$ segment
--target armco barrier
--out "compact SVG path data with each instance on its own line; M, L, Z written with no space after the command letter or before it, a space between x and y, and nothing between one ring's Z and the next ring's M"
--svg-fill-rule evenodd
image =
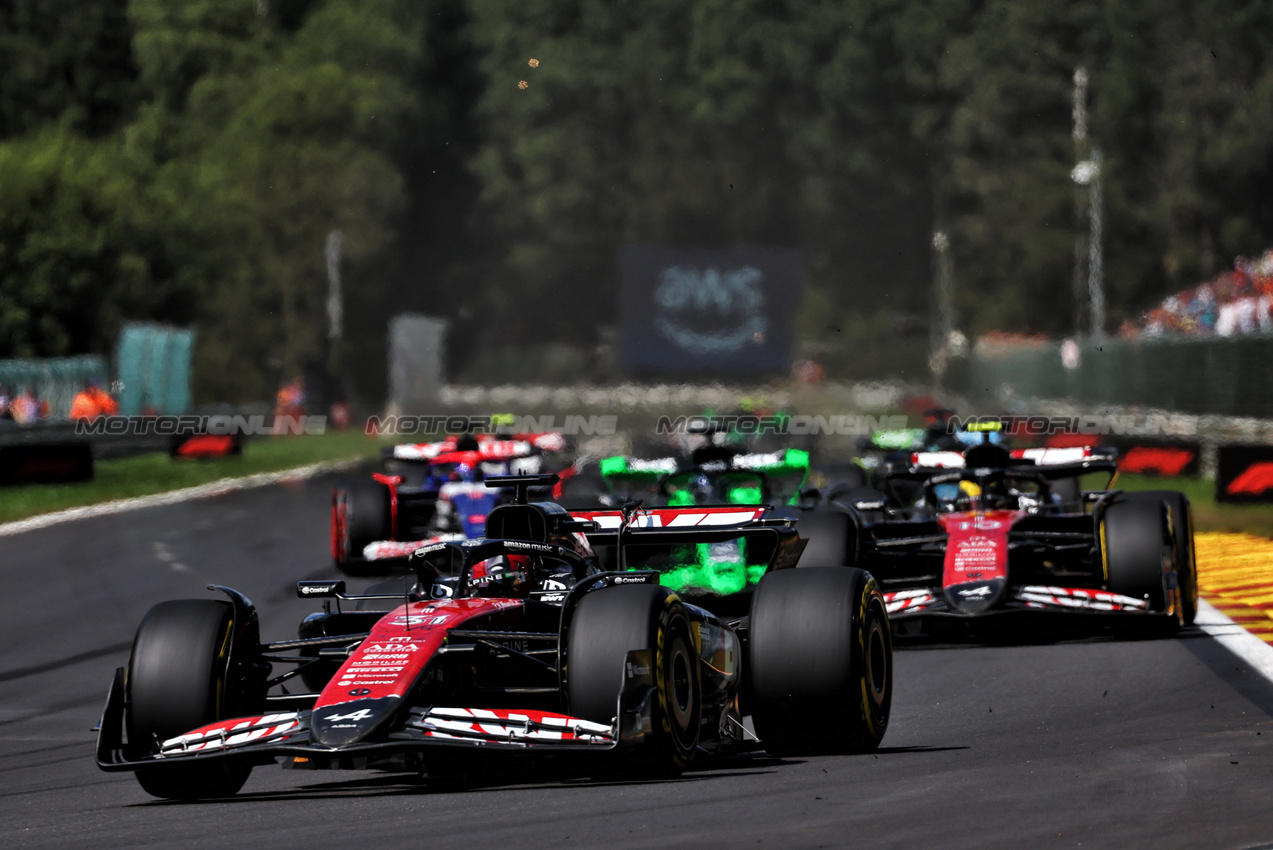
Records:
M60 483L92 480L94 472L92 448L87 441L11 446L0 446L0 486L5 486L44 483Z

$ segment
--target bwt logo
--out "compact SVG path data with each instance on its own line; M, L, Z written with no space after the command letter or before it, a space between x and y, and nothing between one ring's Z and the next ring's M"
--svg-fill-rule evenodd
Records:
M747 343L763 344L769 324L764 314L765 298L761 285L765 274L753 266L722 272L713 268L701 270L691 267L677 266L661 270L653 298L664 313L655 319L655 326L669 341L686 350L698 354L734 352Z

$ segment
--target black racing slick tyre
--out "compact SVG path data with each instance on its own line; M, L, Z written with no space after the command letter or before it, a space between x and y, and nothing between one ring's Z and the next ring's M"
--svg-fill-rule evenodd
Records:
M876 748L885 734L891 709L892 687L892 650L889 624L883 598L871 574L856 568L834 567L776 571L763 577L753 596L750 620L750 699L753 724L764 748L776 755L870 751Z
M850 517L841 511L820 508L805 512L799 518L796 525L797 532L801 538L805 538L807 542L798 562L798 567L840 566L852 563L851 545L853 540L854 526Z
M145 616L135 636L127 670L125 724L131 749L147 753L155 744L224 718L226 705L238 701L227 690L225 674L232 633L232 610L230 604L217 600L179 600L156 604ZM231 796L239 791L250 774L251 764L217 761L208 763L173 764L137 770L136 776L143 789L152 796L168 799L194 799Z
M368 570L361 554L368 543L390 539L390 494L387 486L373 480L358 480L333 488L331 525L333 561L340 570L349 575L360 575Z
M593 591L582 598L574 611L568 635L566 678L571 715L607 725L615 719L624 678L624 666L628 651L651 649L655 690L651 711L652 730L647 746L634 765L639 772L657 776L675 776L691 762L697 748L702 718L702 687L697 649L690 619L678 597L667 589L656 585L621 585Z
M1166 490L1155 490L1130 493L1126 497L1134 499L1158 499L1165 503L1169 508L1180 594L1181 618L1184 625L1191 625L1196 617L1198 598L1197 571L1191 505L1189 499L1181 492Z
M1105 509L1100 520L1100 537L1104 571L1109 590L1128 597L1147 600L1150 614L1164 614L1168 617L1150 617L1158 625L1162 625L1165 619L1178 626L1181 613L1166 579L1175 546L1169 534L1169 512L1162 500L1156 497L1146 498L1137 494L1129 494Z

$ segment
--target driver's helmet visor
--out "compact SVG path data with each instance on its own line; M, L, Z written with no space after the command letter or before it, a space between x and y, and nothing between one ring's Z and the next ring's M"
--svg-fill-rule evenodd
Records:
M982 488L974 481L963 480L963 481L938 484L933 487L934 494L940 504L953 506L960 509L974 509L980 502L982 495Z
M470 569L468 583L470 594L474 596L493 598L511 598L524 596L529 588L531 573L530 557L525 555L499 555L475 563Z

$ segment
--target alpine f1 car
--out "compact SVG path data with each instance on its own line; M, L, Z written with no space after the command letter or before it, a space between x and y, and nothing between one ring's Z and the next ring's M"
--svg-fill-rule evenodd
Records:
M485 487L481 481L488 475L539 474L547 458L560 456L568 444L561 433L505 435L457 435L438 442L398 445L382 450L382 471L365 480L344 483L334 488L331 507L331 550L334 563L343 572L353 576L384 571L365 555L366 547L380 542L456 539L481 535L487 513L507 495ZM568 466L563 478L574 469Z
M801 563L854 565L870 570L880 584L894 624L917 618L972 618L1015 611L1083 612L1140 618L1138 622L1171 628L1191 623L1197 609L1197 588L1190 505L1185 495L1172 491L1127 492L1111 488L1118 474L1115 459L1088 448L1010 450L987 442L962 452L913 453L908 468L887 471L879 489L851 488L802 516L797 527L809 541ZM1100 490L1081 489L1082 477L1092 475L1105 483Z
M877 746L886 729L891 702L891 645L885 603L869 573L847 568L795 570L803 544L789 520L768 518L764 507L625 509L572 515L558 504L527 502L527 489L556 483L552 475L488 480L488 485L514 488L515 500L491 510L484 538L421 545L412 558L415 588L393 596L351 596L341 581L299 582L299 596L325 600L324 610L303 620L298 641L262 642L253 603L235 590L213 586L228 598L160 602L141 621L127 666L116 671L100 725L96 761L104 771L132 771L146 792L161 798L190 799L235 794L256 766L282 761L285 767L429 770L479 756L553 755L592 760L586 769L668 775L680 771L700 753L748 747L743 715L750 714L761 745L774 752L864 750ZM767 573L755 588L725 596L693 587L673 589L663 565L677 548L741 537L768 558ZM315 693L271 693L274 688L325 665L329 669ZM617 548L618 570L601 571L591 551L594 539Z

